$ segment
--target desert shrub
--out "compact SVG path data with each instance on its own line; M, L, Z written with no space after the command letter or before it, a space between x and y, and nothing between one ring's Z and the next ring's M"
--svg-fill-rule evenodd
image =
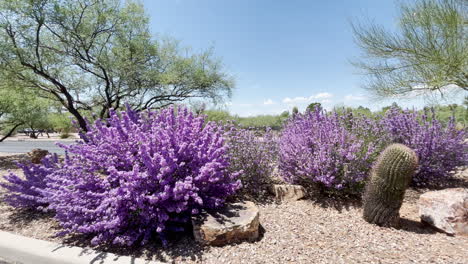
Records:
M315 182L326 189L337 190L344 190L354 192L361 189L373 160L375 147L372 142L366 142L359 138L344 127L342 118L335 113L329 114L317 108L302 114L298 114L286 124L279 142L279 166L280 172L285 181L293 183Z
M237 119L237 117L230 115L231 114L227 111L223 110L207 110L203 111L203 113L206 117L205 119L208 121L214 121L218 123L226 123L231 121Z
M198 214L202 208L215 208L222 205L226 198L240 188L238 173L228 171L229 161L222 127L210 122L206 124L203 117L197 117L186 109L177 109L170 108L157 112L147 112L139 113L129 110L119 113L111 112L110 118L105 121L96 121L83 136L84 142L64 147L71 155L65 161L62 167L48 176L46 192L49 209L55 210L57 218L67 233L73 232L92 235L92 244L105 243L109 242L121 245L143 244L156 235L163 240L168 232L181 230L193 214Z
M337 115L341 125L343 127L352 134L364 142L364 146L369 147L367 149L372 156L372 160L375 160L381 151L388 145L391 140L386 128L382 122L380 122L382 117L377 115L375 116L369 116L364 113L360 113L352 110L341 109L332 113Z
M258 193L260 187L271 182L272 173L276 165L278 151L277 140L271 130L268 130L260 136L259 136L253 131L245 129L237 125L231 123L226 126L229 147L230 165L231 171L242 171L241 178L244 192L253 193Z
M8 191L2 199L10 205L17 208L34 209L44 209L47 204L43 195L43 191L46 186L46 177L56 170L58 167L58 159L56 155L50 155L42 159L42 164L34 164L30 162L17 164L19 168L23 170L24 177L21 177L12 172L4 176L5 182L0 184L0 186L4 188Z
M421 113L413 111L405 111L395 108L390 108L381 121L392 143L400 143L406 145L415 151L419 159L419 165L417 173L413 178L412 185L419 186L436 183L449 177L451 172L458 166L466 165L468 162L468 142L466 139L467 135L465 129L457 130L455 120L451 117L445 126L436 118L436 114L434 110Z
M61 132L59 137L62 139L66 139L70 137L71 136L69 132Z
M283 115L257 115L259 116L243 117L238 118L238 121L241 126L245 128L254 129L263 129L270 128L274 130L280 130L284 122L288 117Z

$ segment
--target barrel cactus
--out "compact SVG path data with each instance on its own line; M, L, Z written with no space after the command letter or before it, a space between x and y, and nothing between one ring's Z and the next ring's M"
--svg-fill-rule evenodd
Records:
M406 146L401 144L392 144L385 149L380 155L377 161L371 171L371 176L364 195L364 207L363 216L366 221L380 226L397 227L399 222L399 211L402 204L405 192L415 172L418 165L418 159L416 154L413 150Z

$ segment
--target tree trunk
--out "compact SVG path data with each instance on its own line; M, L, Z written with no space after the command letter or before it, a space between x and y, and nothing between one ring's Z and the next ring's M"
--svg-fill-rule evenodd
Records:
M87 132L88 131L87 126L87 124L84 118L79 111L72 106L68 105L67 108L68 110L76 119L80 128L85 132Z
M0 138L0 142L4 141L7 138L11 136L16 129L17 128L22 125L21 123L16 125L4 136L5 137Z
M36 132L33 128L32 131L30 134L30 138L35 139L39 138L38 137L38 135L36 135Z

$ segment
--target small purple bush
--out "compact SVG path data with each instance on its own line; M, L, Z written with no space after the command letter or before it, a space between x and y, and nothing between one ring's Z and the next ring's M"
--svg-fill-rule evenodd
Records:
M417 153L419 160L419 165L417 173L413 178L412 184L416 186L422 186L440 181L450 176L450 172L454 170L456 167L468 164L468 146L466 130L457 130L455 120L451 119L446 126L436 119L434 110L429 114L427 110L422 114L412 111L403 111L397 108L390 108L381 121L392 143L401 143L411 148Z
M71 155L58 170L48 176L44 193L49 203L49 209L55 210L57 218L68 233L80 233L93 235L92 244L109 243L129 246L138 243L144 244L156 234L164 241L164 236L170 231L180 231L193 214L198 214L202 208L215 208L223 205L226 198L241 187L237 172L228 171L229 164L228 149L223 136L223 129L214 123L205 123L203 117L197 117L186 109L177 109L170 108L157 112L147 112L139 113L129 110L119 113L112 112L107 122L97 121L84 136L87 141L69 146L63 146Z
M272 131L268 130L260 136L257 136L253 131L242 128L234 124L228 124L226 127L229 147L230 165L230 169L233 171L242 171L241 178L243 187L243 191L257 192L261 186L270 182L272 174L276 164L278 153L278 143Z
M47 204L41 191L46 187L46 177L57 169L58 159L56 155L50 155L42 159L42 164L34 164L30 162L22 164L18 162L17 166L23 170L24 178L20 177L12 172L3 177L7 181L4 183L0 183L0 186L4 188L9 192L4 195L3 200L10 205L17 208L32 209L43 209Z
M344 127L340 116L335 113L327 114L326 112L316 108L312 111L297 115L286 124L280 139L279 165L280 173L286 182L298 184L311 181L319 184L327 189L336 189L334 190L346 189L350 190L362 187L361 183L366 177L372 162L373 153L375 148L372 143L366 143L354 135Z

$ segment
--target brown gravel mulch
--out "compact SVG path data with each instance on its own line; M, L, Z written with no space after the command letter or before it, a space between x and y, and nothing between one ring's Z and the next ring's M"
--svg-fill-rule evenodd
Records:
M193 238L189 235L178 238L165 249L157 242L138 249L121 249L100 247L100 249L121 254L126 254L175 263L351 263L468 263L468 237L455 237L440 233L420 223L418 217L417 198L428 189L409 189L405 197L405 201L401 210L401 228L397 229L380 227L366 223L361 217L362 209L359 201L343 200L324 197L281 204L270 202L260 204L261 237L257 242L236 244L222 247L203 247L194 242ZM55 232L60 231L60 227L50 214L40 214L29 211L20 211L0 202L0 230L45 240L63 242L72 245L89 246L87 239L82 237L54 237ZM453 180L444 185L430 188L463 187L468 188L468 169L461 169ZM6 173L5 167L12 168L10 157L7 163L4 157L0 157L0 176Z

